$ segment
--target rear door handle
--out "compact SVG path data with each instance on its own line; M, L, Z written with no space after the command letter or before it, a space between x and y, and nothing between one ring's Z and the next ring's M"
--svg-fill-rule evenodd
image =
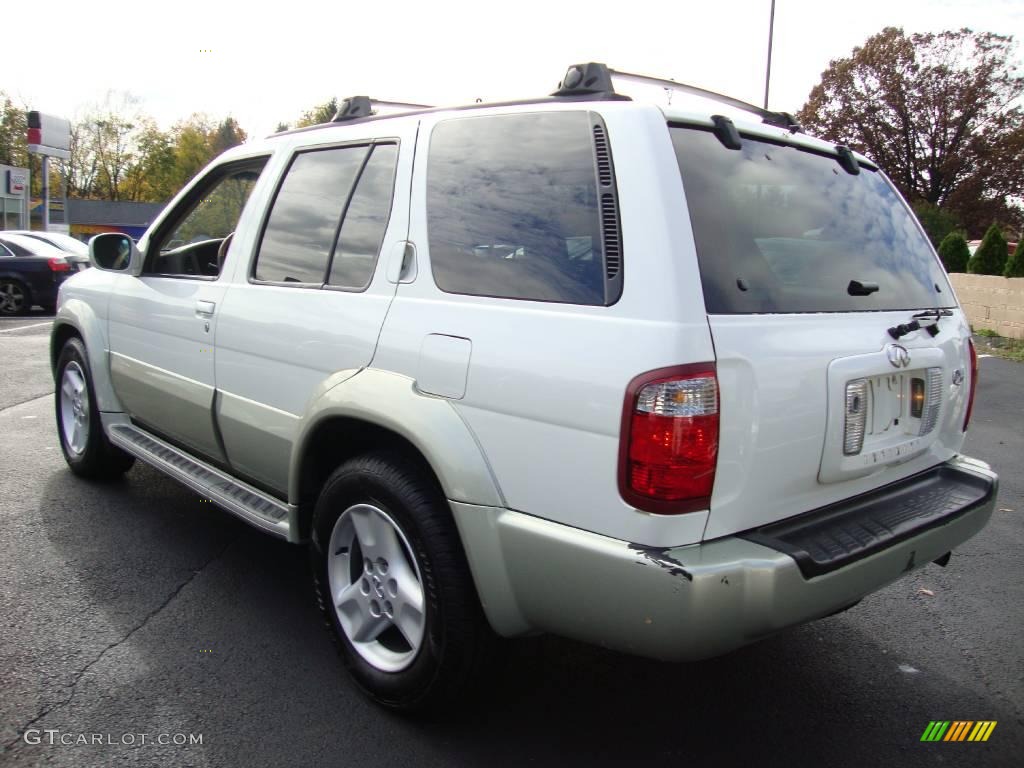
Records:
M197 316L204 317L212 317L214 314L216 306L215 302L204 300L197 300L195 309Z

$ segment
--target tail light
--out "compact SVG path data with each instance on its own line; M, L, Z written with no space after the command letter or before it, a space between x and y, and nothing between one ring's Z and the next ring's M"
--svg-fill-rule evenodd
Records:
M635 378L627 389L623 411L620 444L619 489L624 500L641 510L664 514L684 513L708 508L716 472L719 434L719 394L715 367L713 362L655 370Z
M52 272L66 272L71 271L71 266L63 257L52 257L47 260L49 268Z
M975 396L978 373L978 359L975 347L972 340L968 339L970 362L970 375L969 394L966 412L963 427L963 432L967 430L971 418Z
M858 455L862 450L866 426L867 399L868 383L864 378L847 382L845 393L845 411L843 453L847 456Z

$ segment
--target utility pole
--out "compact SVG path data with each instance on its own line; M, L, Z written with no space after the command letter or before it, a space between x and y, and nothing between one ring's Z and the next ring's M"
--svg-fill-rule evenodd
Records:
M768 47L766 71L765 83L764 108L768 110L769 90L773 41L774 16L775 8L775 0L771 0L770 22L769 29Z

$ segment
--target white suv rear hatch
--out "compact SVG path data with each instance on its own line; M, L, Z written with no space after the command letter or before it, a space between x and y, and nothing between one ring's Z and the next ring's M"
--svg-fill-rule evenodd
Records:
M970 385L969 332L937 257L910 211L885 177L871 166L842 165L837 157L780 142L743 137L740 150L729 149L707 128L672 125L670 131L680 167L696 243L709 324L715 348L720 395L720 446L706 539L736 533L822 507L907 477L951 458L960 450ZM888 332L928 310L933 317L919 318L920 330Z

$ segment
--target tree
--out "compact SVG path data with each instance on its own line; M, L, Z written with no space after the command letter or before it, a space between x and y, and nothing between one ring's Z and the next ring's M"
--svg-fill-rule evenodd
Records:
M969 273L987 275L1003 275L1008 258L1008 249L1007 244L998 225L993 223L987 231L978 249L970 259L967 268Z
M175 192L186 184L216 156L213 146L213 139L217 129L206 115L194 114L187 119L178 122L172 130L175 157L173 186Z
M1024 277L1024 244L1019 239L1015 249L1008 259L1003 274L1006 278L1019 278Z
M1024 197L1024 112L1016 103L1024 92L1024 77L1016 74L1012 66L1013 38L992 33L977 33L967 29L937 33L905 35L901 29L889 27L868 39L864 45L853 49L851 56L831 61L799 114L800 121L813 133L860 150L877 161L911 204L924 201L951 212L973 234L995 219L1020 225L1024 211L1010 201Z
M0 91L0 164L10 165L20 167L26 167L28 159L26 136L27 132L26 113L24 109L17 108L5 92Z
M145 122L136 97L126 92L108 91L103 102L92 106L81 119L75 121L72 132L71 159L64 167L69 178L69 186L77 196L116 200L128 198L121 186L137 161L137 142L138 134Z
M247 134L232 117L228 116L224 121L217 126L211 139L211 145L214 156L218 155L230 148L244 143L247 138Z
M968 244L962 233L954 231L948 234L942 241L938 249L938 253L948 273L962 273L966 271L970 255Z
M339 107L338 101L336 97L332 97L331 99L323 103L304 113L302 117L297 121L296 126L298 128L321 124L331 122L338 111Z
M178 187L175 163L174 143L170 134L161 130L151 118L144 118L140 126L140 130L136 138L136 155L135 162L126 175L125 184L126 199L137 201L149 201L162 202L170 199L177 191Z
M951 233L959 227L956 217L952 213L924 200L920 200L913 205L914 211L932 243L936 248Z

